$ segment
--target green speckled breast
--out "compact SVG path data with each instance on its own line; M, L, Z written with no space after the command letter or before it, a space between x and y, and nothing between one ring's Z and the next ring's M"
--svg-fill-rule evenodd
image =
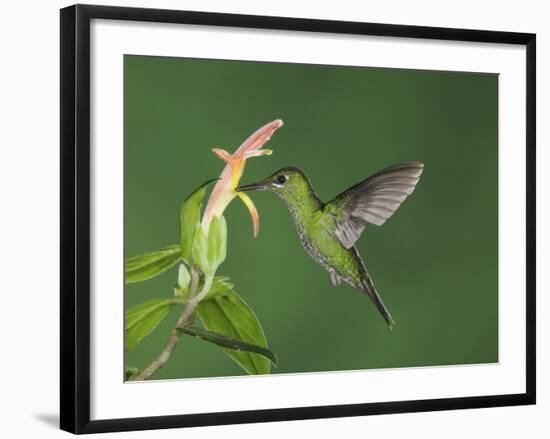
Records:
M357 288L362 288L360 283L362 274L366 272L364 265L355 247L347 249L343 246L334 234L330 232L333 220L331 216L324 215L318 210L308 218L303 218L303 210L293 204L286 202L285 198L281 197L286 203L290 212L301 242L304 248L311 258L329 272L333 270L347 283Z

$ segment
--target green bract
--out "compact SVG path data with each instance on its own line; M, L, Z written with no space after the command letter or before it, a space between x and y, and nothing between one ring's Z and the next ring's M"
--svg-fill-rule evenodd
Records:
M187 297L189 290L190 283L191 279L191 276L187 268L184 263L181 263L178 270L178 287L177 289L181 297Z
M208 234L206 234L200 224L197 225L194 234L194 238L192 252L192 257L195 264L206 274L213 275L221 263L225 260L227 243L227 225L224 217L219 218L214 216L210 224Z
M227 224L224 216L218 217L214 216L210 224L208 235L208 259L210 263L214 268L214 271L222 264L226 257L227 241Z
M159 325L175 305L185 305L178 324L181 332L173 331L171 337L177 334L175 341L183 334L194 336L223 348L226 353L249 374L266 374L270 372L271 362L276 363L276 355L267 348L267 343L261 325L250 308L234 291L228 277L215 275L218 268L225 260L227 249L227 225L224 217L213 216L206 233L201 224L201 206L207 187L214 179L205 183L185 200L180 210L181 244L166 247L158 251L133 257L126 259L126 284L150 279L179 263L177 281L174 289L175 297L154 299L134 306L125 312L125 348L127 352L133 349ZM138 369L130 367L125 370L125 378L130 381L141 375ZM195 312L203 323L205 329L193 327ZM194 300L188 301L192 288Z
M215 297L222 294L229 289L233 289L234 285L229 282L229 277L223 276L215 276L212 282L212 284L208 292L203 300L207 300ZM174 288L176 296L181 298L185 301L187 301L189 290L182 290L177 284L175 288ZM198 290L200 290L202 286L202 282L199 286Z
M208 238L201 225L197 222L195 229L194 235L194 239L192 245L192 259L194 263L201 269L203 273L211 273L210 266L208 260Z
M192 249L196 227L200 222L200 214L202 202L208 186L218 179L213 179L207 181L202 185L185 200L180 210L180 224L181 246L181 254L184 261L189 265L192 263Z

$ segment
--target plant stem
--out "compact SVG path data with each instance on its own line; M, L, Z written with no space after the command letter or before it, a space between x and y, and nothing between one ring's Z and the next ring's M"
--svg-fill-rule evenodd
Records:
M173 353L178 342L181 337L182 332L179 328L191 325L195 317L195 312L200 301L197 296L197 292L199 280L199 273L195 267L191 267L191 280L190 284L189 297L184 309L181 314L176 325L173 329L162 352L146 367L130 379L132 381L141 381L146 380L152 376L157 371L165 365Z
M209 291L212 285L214 277L214 274L206 274L205 277L204 284L202 289L198 295L196 296L196 300L199 302L205 298Z

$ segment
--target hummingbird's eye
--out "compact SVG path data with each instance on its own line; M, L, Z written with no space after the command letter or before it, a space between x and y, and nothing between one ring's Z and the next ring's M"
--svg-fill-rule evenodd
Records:
M277 178L277 183L281 184L281 185L285 183L288 177L284 175L279 175Z

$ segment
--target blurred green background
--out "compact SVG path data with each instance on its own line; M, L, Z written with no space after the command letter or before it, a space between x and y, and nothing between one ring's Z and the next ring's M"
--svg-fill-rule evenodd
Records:
M131 56L125 56L125 253L130 256L179 242L178 214L182 201L205 180L217 177L224 165L209 149L218 146L233 152L250 133L277 117L286 122L266 146L275 150L272 156L249 160L241 184L255 181L286 165L298 166L308 174L321 199L327 201L340 192L386 166L409 160L424 161L426 169L414 193L383 227L368 226L357 244L379 291L397 324L390 332L368 297L345 285L332 287L327 273L304 253L285 204L272 193L251 193L261 215L260 237L253 239L250 216L242 203L236 199L225 212L229 230L228 257L217 273L230 276L238 292L256 313L265 331L270 348L279 356L279 365L272 373L284 373L498 362L498 76L493 74L427 71ZM240 375L244 372L217 346L185 336L168 364L153 377L157 379ZM150 281L125 286L125 306L129 307L155 297L171 296L177 273L175 267ZM160 351L180 312L175 311L125 359L128 366L145 367Z

